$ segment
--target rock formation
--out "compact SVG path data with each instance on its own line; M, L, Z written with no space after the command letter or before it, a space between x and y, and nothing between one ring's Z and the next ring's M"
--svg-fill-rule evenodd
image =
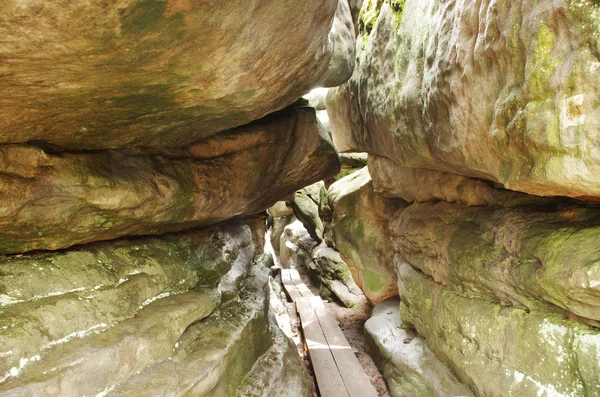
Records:
M331 213L328 231L331 235L331 239L350 269L357 284L371 302L378 303L390 297L397 295L397 281L393 264L393 252L389 235L388 225L389 219L399 207L405 205L404 201L384 198L375 194L368 171L365 166L363 169L339 180L330 187L328 193L328 201Z
M3 3L0 30L4 38L0 47L3 63L0 83L4 89L0 104L0 143L20 143L39 140L63 148L82 150L132 147L180 147L263 117L288 105L317 85L338 85L348 78L354 63L354 35L348 3L335 0L287 1L253 0L242 4L233 0L220 1L218 5L209 1L125 0L118 3L50 3L38 0L25 3L9 0Z
M407 395L416 396L473 396L472 392L465 386L461 384L446 366L436 358L426 345L423 339L409 329L405 329L399 311L400 300L396 297L384 301L375 306L371 318L366 322L365 327L366 342L372 355L386 378L390 393L394 397L402 397Z
M261 120L183 148L150 154L138 149L94 152L49 152L35 146L17 145L0 146L1 159L0 198L3 204L0 217L4 226L0 231L0 253L15 253L41 249L58 249L78 244L130 235L158 234L213 223L239 215L250 215L261 211L283 196L290 194L305 184L335 175L339 166L339 160L328 138L320 127L311 108L290 108Z
M246 2L173 1L61 2L3 1L0 13L0 225L0 396L9 396L285 396L311 396L310 381L294 346L274 322L272 306L278 295L269 293L269 268L273 262L263 251L265 216L256 215L305 186L337 174L341 165L326 128L318 121L315 111L297 100L316 86L336 86L350 78L355 62L355 34L349 2L335 0L302 2L261 0Z
M268 257L262 254L261 219L252 222L236 223L160 237L99 243L64 252L30 255L6 259L0 263L3 310L0 315L0 325L3 331L0 337L2 395L11 396L49 395L76 396L110 392L116 395L151 396L168 391L173 395L232 395L258 358L272 350L280 329L270 326L266 315L269 302L263 291L268 279ZM295 348L291 346L296 362L289 362L289 382L298 384L298 393L308 390Z
M401 320L476 396L595 396L600 394L599 274L600 252L597 247L600 188L598 125L598 3L593 1L491 1L465 2L372 0L364 2L358 23L357 66L349 82L328 92L327 106L334 145L341 151L367 151L373 190L379 196L408 202L384 220L391 245L381 250L394 257L390 270L397 272ZM402 367L413 374L416 368L401 362L399 347L386 346L372 329L370 338L385 358L379 361L392 391L411 394L416 385L406 377L402 378L394 368ZM419 374L423 395L448 395L434 388L423 387L432 381ZM354 241L344 250L373 257L360 241ZM355 223L367 216L360 212L348 218ZM379 268L365 262L365 271Z
M274 312L284 310L268 268L275 262L263 249L266 223L283 266L307 267L323 293L351 306L361 289L376 308L366 327L367 341L393 395L520 397L594 397L600 395L600 60L600 6L596 0L383 0L233 1L139 0L64 2L4 0L0 12L0 396L312 396L309 376Z
M597 48L598 42L597 4L592 0L540 1L487 1L469 3L426 1L369 0L363 5L359 27L357 68L349 82L329 93L329 114L336 147L341 151L365 151L374 156L386 157L401 166L430 169L490 180L510 189L538 195L590 198L600 196L598 142Z
M352 307L359 303L360 297L364 295L356 284L348 267L333 244L326 244L324 240L324 227L320 212L321 207L327 203L327 192L322 181L306 187L296 192L292 201L286 202L285 206L293 211L293 215L288 215L287 211L283 210L284 203L271 207L269 211L274 217L271 233L271 241L279 257L282 267L299 269L305 271L319 290L319 294L325 299L332 299L340 302L347 307Z

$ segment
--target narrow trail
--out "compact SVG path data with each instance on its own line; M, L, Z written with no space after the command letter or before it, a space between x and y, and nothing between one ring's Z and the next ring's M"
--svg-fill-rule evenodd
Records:
M380 397L391 397L382 375L367 351L364 334L364 324L370 318L373 307L364 295L359 298L358 304L351 308L347 308L336 302L323 301L326 308L333 314L350 345L354 350L356 356L364 371ZM301 326L294 303L285 301L292 324L292 338L305 365L312 378L314 396L318 397L318 393L315 380L315 376L307 353L304 348L301 333ZM315 296L319 296L318 289L313 284L305 268L298 268L301 280ZM270 242L270 230L265 237L266 244L265 248L273 257L276 266L281 268L277 253L272 248ZM282 286L281 272L277 276L277 280Z
M333 313L351 347L355 349L355 354L368 377L378 393L380 397L391 397L389 393L382 375L367 351L365 343L364 330L364 323L371 317L372 307L366 297L362 296L359 303L352 308L347 308L341 305L336 302L324 301L325 307ZM312 283L305 268L298 269L302 280L305 284L314 294L318 296L318 290ZM294 326L298 327L299 323Z

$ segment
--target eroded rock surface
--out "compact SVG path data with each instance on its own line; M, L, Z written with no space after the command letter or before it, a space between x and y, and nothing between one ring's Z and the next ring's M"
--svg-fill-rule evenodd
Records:
M388 158L402 167L430 169L494 181L509 189L544 196L560 195L595 200L600 196L600 157L599 146L600 110L597 49L599 44L598 3L592 0L444 2L437 0L369 0L363 5L359 26L357 68L350 81L341 87L331 90L328 97L328 109L335 145L341 151L362 151ZM374 181L379 179L378 172L373 172Z
M311 108L291 108L262 120L190 146L156 154L135 151L61 152L56 153L31 145L0 145L0 200L3 204L0 213L0 254L44 249L57 249L92 241L112 239L128 235L157 234L210 224L239 215L247 215L259 212L308 183L335 175L339 169L339 159L327 136L320 127Z
M280 239L280 263L285 268L305 269L319 290L319 294L326 299L334 298L340 301L345 307L352 307L356 305L363 294L356 284L345 261L341 257L339 252L323 243L316 242L300 221L297 220L285 227Z
M512 206L527 204L539 204L552 203L551 198L544 198L504 189L494 186L492 182L471 178L456 174L420 168L411 168L400 166L387 158L371 155L369 165L369 172L377 176L373 181L373 187L376 193L386 197L399 197L408 202L416 202L439 201L460 203L470 206L491 206L495 207Z
M600 349L598 271L600 256L597 246L600 211L596 203L600 195L598 48L598 3L591 0L491 1L464 2L429 0L365 0L358 20L357 67L349 82L328 92L327 107L334 144L339 151L366 151L373 195L408 201L393 215L381 216L381 224L388 227L389 244L378 249L389 257L393 251L392 271L397 271L403 326L415 329L395 331L405 336L411 332L477 396L550 396L588 397L600 394L598 355ZM392 393L399 384L411 394L453 395L430 387L433 381L411 376L417 367L385 359ZM344 257L377 257L365 244L366 237L335 243ZM349 214L347 230L360 235L359 221L374 206L370 204ZM363 262L361 267L348 260L351 270L370 271L389 261ZM380 337L379 350L409 349ZM330 242L326 219L324 241Z
M2 274L0 321L0 396L34 396L47 395L76 396L97 394L151 396L164 392L174 395L220 396L233 394L256 360L272 346L272 331L267 317L268 297L265 293L270 260L262 254L261 221L220 225L209 229L165 236L96 244L61 253L5 258L0 263Z
M0 143L20 143L35 140L70 149L85 150L138 146L153 147L180 147L225 130L245 124L285 107L317 85L331 86L340 84L350 76L354 63L354 31L347 1L330 0L290 1L252 0L241 3L229 0L216 3L211 1L123 0L118 2L50 3L40 0L25 2L8 0L3 2L0 29L3 40L0 46L3 62L0 68L0 84L3 94L0 100Z
M371 302L376 303L396 295L397 291L395 271L393 264L393 252L389 238L388 221L397 209L406 204L401 200L386 199L375 194L370 176L366 167L344 178L330 186L328 193L329 208L331 221L327 228L331 234L331 239L350 269L357 284Z
M449 365L463 382L472 388L476 395L488 396L530 396L559 395L588 397L600 394L600 381L597 375L600 370L598 355L600 351L600 332L577 321L573 321L549 311L534 310L530 312L492 300L471 298L445 287L406 264L399 264L401 314L404 321L412 324L426 340L429 347L440 359Z
M465 386L461 384L447 367L435 357L426 345L423 339L409 329L404 329L400 313L400 301L396 296L377 304L373 310L372 316L365 324L365 333L366 341L370 353L381 370L389 389L390 393L393 397L416 396L430 397L449 396L473 396L472 392Z
M424 203L413 205L399 212L390 223L391 238L397 251L406 262L431 277L437 282L464 296L497 300L513 306L534 310L544 303L563 309L578 316L596 321L600 320L600 252L596 243L600 237L600 214L599 210L574 207L522 207L507 209L473 208L445 203Z

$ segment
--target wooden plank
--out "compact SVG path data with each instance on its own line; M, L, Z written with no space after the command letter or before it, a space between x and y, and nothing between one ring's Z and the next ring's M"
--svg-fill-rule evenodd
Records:
M290 274L290 269L282 269L281 272L282 283L286 292L290 299L294 302L301 298L302 298L302 294L298 290L294 283L293 284L292 278Z
M299 272L295 269L289 269L289 273L291 277L292 281L300 293L303 297L311 297L315 296L302 281L300 277Z
M310 357L321 397L350 397L331 351L322 330L316 314L308 299L299 299L296 303L298 312L300 316L303 331L308 351Z
M319 296L313 296L307 298L310 304L313 308L325 308L323 301Z
M350 397L377 397L378 393L371 383L360 363L354 354L354 350L350 345L331 312L324 308L313 308L328 344Z

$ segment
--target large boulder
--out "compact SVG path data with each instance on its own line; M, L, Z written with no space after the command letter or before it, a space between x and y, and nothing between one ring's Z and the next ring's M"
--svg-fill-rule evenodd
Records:
M594 208L587 208L562 202L507 207L467 206L462 203L431 202L413 204L397 212L390 222L390 233L395 253L394 259L398 273L402 320L409 326L413 326L437 357L446 363L478 395L498 396L503 395L533 396L548 395L591 396L600 393L600 383L596 375L600 369L597 358L600 348L600 305L600 253L596 243L600 235L600 212Z
M320 287L320 295L328 299L332 296L342 303L345 307L353 307L358 304L364 295L353 279L352 275L346 263L342 258L339 252L333 248L322 243L313 248L312 255L313 259L311 268L317 275Z
M350 81L341 87L329 91L328 112L335 145L341 151L363 151L386 158L403 167L429 169L490 180L510 189L543 196L561 195L591 200L600 200L600 106L597 51L599 44L598 4L595 0L485 1L447 2L436 0L370 0L364 2L359 23L357 67ZM372 173L373 180L378 181L380 169Z
M95 244L64 252L4 258L0 261L1 282L0 345L0 392L1 396L84 395L152 396L168 392L175 396L191 395L206 396L233 395L255 362L264 354L270 352L276 335L267 318L268 297L265 293L270 259L261 253L262 219L155 238L147 238Z
M322 199L326 196L325 186L323 181L319 181L296 192L294 199L290 204L297 219L300 220L312 238L319 244L323 239L324 229L323 223L320 217L319 210Z
M228 129L251 122L288 105L315 86L336 86L350 77L354 64L354 34L349 6L346 0L312 0L300 2L292 0L207 1L127 0L119 2L59 2L6 0L2 4L0 21L2 65L0 69L0 143L21 143L31 141L42 141L62 148L84 150L138 146L153 147L179 147Z
M397 285L395 272L393 264L393 252L389 236L388 225L389 220L399 207L405 205L405 201L383 198L374 192L372 182L366 167L344 178L331 185L328 191L328 202L327 209L332 213L324 218L331 219L326 229L331 236L325 239L334 241L335 246L350 269L356 283L363 291L366 297L373 303L377 303L390 297L397 295Z
M292 107L253 123L182 148L160 153L131 150L84 152L57 152L35 145L0 145L0 254L46 249L57 249L98 240L107 240L129 235L159 234L217 222L239 215L247 215L259 212L308 183L335 175L339 169L339 159L329 139L318 123L313 109Z

